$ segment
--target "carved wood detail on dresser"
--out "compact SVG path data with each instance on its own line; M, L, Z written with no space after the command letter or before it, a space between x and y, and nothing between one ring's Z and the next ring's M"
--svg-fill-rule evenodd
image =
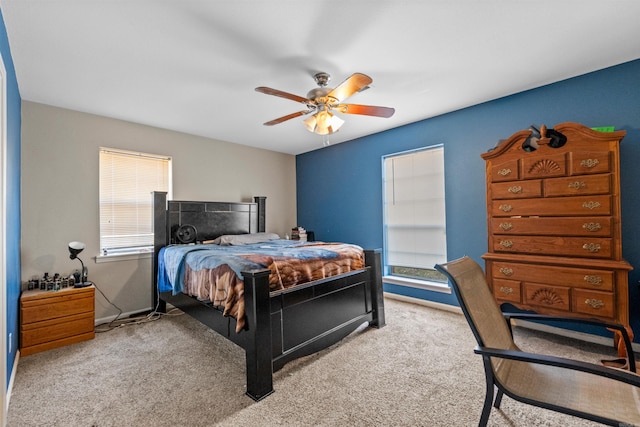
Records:
M486 163L488 238L488 251L484 256L487 281L498 303L509 303L519 308L549 314L596 318L623 324L633 338L629 325L628 272L633 269L622 257L620 193L619 145L626 131L600 132L576 123L562 123L549 130L542 125L538 135L530 130L519 131L482 156ZM625 356L623 347L616 336L619 356ZM567 141L556 138L558 131Z

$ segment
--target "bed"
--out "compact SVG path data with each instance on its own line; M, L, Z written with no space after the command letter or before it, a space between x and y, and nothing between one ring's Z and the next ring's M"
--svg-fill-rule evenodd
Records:
M168 201L166 192L153 192L154 242L152 304L159 312L165 312L167 303L180 309L244 349L246 357L246 394L257 402L273 392L273 373L290 361L322 350L338 342L365 323L372 327L380 328L385 325L381 272L381 250L363 250L364 265L349 264L359 268L333 276L305 282L291 287L275 286L272 271L255 263L248 263L239 273L243 295L242 315L239 322L236 317L238 312L219 303L213 304L209 298L186 295L181 288L169 290L166 286L167 277L177 273L165 264L164 251L179 244L186 252L199 254L210 246L201 243L236 235L249 236L265 233L265 215L266 197L257 197L251 202ZM267 246L289 245L289 243L275 241Z

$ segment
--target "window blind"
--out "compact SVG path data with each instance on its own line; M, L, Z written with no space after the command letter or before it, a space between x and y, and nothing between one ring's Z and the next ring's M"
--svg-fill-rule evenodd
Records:
M437 147L390 156L384 159L384 189L385 237L386 262L388 266L397 266L430 269L437 263L446 262L446 229L444 173L444 151L442 145Z
M99 162L100 176L99 190L100 206L100 243L103 254L107 254L120 251L142 249L153 245L152 212L152 191L166 191L170 193L171 185L171 157L108 149L101 149Z

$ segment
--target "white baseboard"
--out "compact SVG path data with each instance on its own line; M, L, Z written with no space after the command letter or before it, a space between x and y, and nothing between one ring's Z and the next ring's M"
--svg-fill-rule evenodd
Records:
M20 352L18 349L16 352L16 356L14 361L12 370L9 382L7 389L6 398L6 403L5 414L8 413L9 405L10 400L13 386L17 371L17 369L20 357Z
M126 312L121 313L118 318L121 319L126 319L130 317L131 316L135 316L140 314L149 312L151 309L151 307L149 307L145 309ZM94 325L99 325L113 321L116 317L116 315L111 315L113 316L104 317L99 319L95 319Z
M462 314L460 307L447 304L445 304L423 299L410 297L393 293L384 292L384 297L387 298L415 304L437 309L447 311L453 312L458 314Z
M591 334L569 330L561 328L518 319L512 319L513 325L539 331L553 334L583 341L608 346L613 346L613 339ZM385 292L384 295L385 298L393 299L451 312L462 314L462 310L458 306L454 306L416 298ZM634 352L640 352L640 343L632 343L632 348Z

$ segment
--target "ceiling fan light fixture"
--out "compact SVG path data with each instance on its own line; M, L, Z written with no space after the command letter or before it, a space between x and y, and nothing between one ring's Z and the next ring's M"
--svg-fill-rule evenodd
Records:
M256 91L266 94L280 97L304 104L307 109L283 116L263 124L267 126L275 125L297 117L314 113L302 122L310 132L322 135L327 135L337 132L344 123L342 119L332 114L330 110L340 113L389 118L396 112L393 108L368 105L350 104L343 104L344 99L370 87L372 80L369 76L361 73L355 73L333 89L326 87L331 75L322 72L313 75L319 87L308 92L306 98L296 95L264 86L256 87Z
M303 122L308 131L321 135L331 134L338 131L340 127L344 124L344 120L333 114L327 111L321 111L304 120Z

